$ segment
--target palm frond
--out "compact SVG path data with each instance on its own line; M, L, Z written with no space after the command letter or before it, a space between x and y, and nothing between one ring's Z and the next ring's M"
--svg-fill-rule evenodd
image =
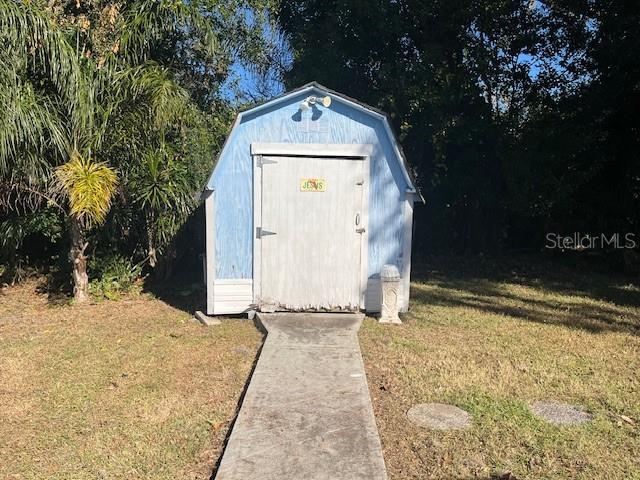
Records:
M193 202L191 194L194 189L189 183L188 172L184 165L174 160L173 154L167 146L162 146L161 148L148 151L134 174L130 185L134 200L138 204L143 208L147 208L157 212L164 211L172 211L179 214L187 214L192 206Z
M190 99L188 91L181 87L173 78L170 70L153 62L147 62L141 65L122 72L120 76L123 80L122 85L129 89L134 98L146 102L153 115L155 127L162 128L172 121L179 119L186 112Z
M141 63L148 59L148 52L153 43L170 34L179 34L198 39L202 44L202 49L212 56L217 51L219 43L214 22L209 13L205 13L207 9L201 8L200 1L150 0L139 0L124 13L126 25L120 43L122 52L129 63Z
M75 216L85 225L99 224L103 223L110 208L112 198L115 192L118 181L116 172L104 163L91 161L82 157L78 152L74 152L70 161L56 168L55 173L57 185L61 192L67 196L69 202L71 215Z
M60 193L55 189L50 188L50 182L42 182L39 184L29 184L19 181L12 180L10 181L0 181L0 208L9 211L17 212L19 214L25 214L36 211L43 207L53 207L64 214L65 210L60 204Z
M65 155L69 148L67 137L59 109L50 96L38 92L30 82L20 78L12 66L0 61L0 83L4 86L0 91L0 176L5 179L19 174L22 180L35 180L44 176L47 162L44 155Z
M75 98L78 87L78 80L80 75L78 57L73 47L67 40L63 32L51 19L46 12L39 7L38 2L9 0L0 0L0 40L4 54L0 56L6 59L9 56L16 58L28 59L33 62L38 62L47 73L50 79L56 86L70 101Z

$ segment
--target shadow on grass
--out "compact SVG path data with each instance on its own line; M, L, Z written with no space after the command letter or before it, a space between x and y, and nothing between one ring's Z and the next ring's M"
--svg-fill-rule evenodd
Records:
M412 294L413 300L427 306L431 305L474 308L489 313L545 324L557 324L591 332L622 331L640 334L640 315L632 309L640 307L640 290L628 277L604 275L553 263L541 256L524 256L498 259L475 258L437 257L426 259L414 267ZM528 287L521 293L514 293L513 287Z
M73 299L73 287L70 273L62 269L54 269L47 274L41 277L40 277L38 285L36 288L36 293L46 295L48 304L57 306L69 304Z
M145 282L144 288L144 292L153 294L152 295L175 308L191 314L198 310L204 311L206 304L206 292L203 282L193 282L172 278L167 281L151 281Z

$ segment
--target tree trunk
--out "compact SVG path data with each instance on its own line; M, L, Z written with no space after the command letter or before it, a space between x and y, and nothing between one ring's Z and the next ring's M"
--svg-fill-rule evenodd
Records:
M156 250L151 242L149 242L148 251L149 264L151 268L155 268L157 263L157 255Z
M148 254L149 264L151 268L155 268L157 263L157 252L154 244L153 237L152 223L153 221L152 214L147 213L145 221L146 221L146 225L148 245Z
M172 240L165 248L164 253L159 259L157 263L157 266L154 271L154 275L155 279L162 281L168 280L172 275L174 270L175 262L177 255L175 244Z
M70 246L69 258L72 263L72 274L74 285L74 300L78 303L86 302L89 298L88 291L87 257L84 254L88 244L85 240L81 227L76 217L70 215L69 220L69 229L71 245Z

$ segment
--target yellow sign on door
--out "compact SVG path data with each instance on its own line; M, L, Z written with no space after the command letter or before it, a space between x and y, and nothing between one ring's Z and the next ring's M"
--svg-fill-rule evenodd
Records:
M326 192L326 182L324 178L301 178L300 181L300 192Z

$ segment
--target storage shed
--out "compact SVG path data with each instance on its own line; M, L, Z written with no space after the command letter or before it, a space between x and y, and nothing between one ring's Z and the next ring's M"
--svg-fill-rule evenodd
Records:
M402 311L408 310L411 254L413 203L422 199L407 168L403 154L385 115L378 110L315 83L311 83L242 112L238 115L204 191L206 222L206 254L205 261L208 315L240 313L252 310L381 310L380 274L383 264L395 264L401 275L399 301Z

